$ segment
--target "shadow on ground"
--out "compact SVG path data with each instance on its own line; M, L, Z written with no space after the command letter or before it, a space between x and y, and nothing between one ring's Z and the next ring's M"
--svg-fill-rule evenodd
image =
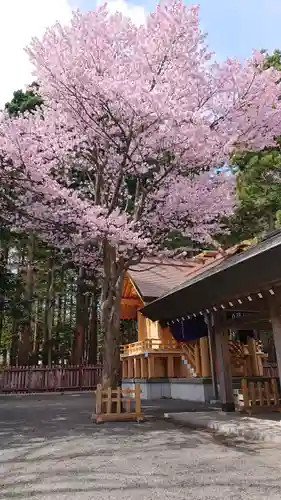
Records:
M203 481L206 493L213 487L215 496L205 496L209 498L243 498L238 496L232 497L232 492L240 488L238 479L234 478L230 490L220 474L234 457L235 462L230 465L239 469L241 462L259 456L261 448L252 443L215 437L210 433L188 429L159 419L159 406L147 405L146 412L155 418L150 418L144 423L92 424L91 417L93 406L93 397L89 394L78 395L19 397L12 397L0 402L0 499L5 500L12 498L21 500L32 498L43 500L56 499L60 500L74 498L81 500L87 499L110 500L148 500L153 498L182 500L206 498L197 489ZM214 473L217 475L214 488ZM221 487L222 497L217 489ZM270 485L274 490L274 482Z

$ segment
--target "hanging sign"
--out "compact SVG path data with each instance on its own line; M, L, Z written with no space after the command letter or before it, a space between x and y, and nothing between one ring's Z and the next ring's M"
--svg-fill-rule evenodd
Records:
M235 320L236 319L243 318L255 315L257 314L257 311L249 310L240 310L242 311L236 310L226 310L226 318L230 320L231 319Z

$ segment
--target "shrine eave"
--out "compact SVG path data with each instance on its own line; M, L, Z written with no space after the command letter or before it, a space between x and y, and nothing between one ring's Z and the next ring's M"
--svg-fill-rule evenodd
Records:
M239 310L240 297L247 297L251 300L250 294L257 294L263 298L263 293L274 292L271 287L281 285L281 231L277 231L273 235L266 238L258 244L239 254L231 256L212 267L192 276L181 285L168 293L146 305L141 311L144 315L154 321L158 320L165 321L179 318L194 314L204 313L221 307L226 308L229 304ZM236 305L232 302L236 300Z

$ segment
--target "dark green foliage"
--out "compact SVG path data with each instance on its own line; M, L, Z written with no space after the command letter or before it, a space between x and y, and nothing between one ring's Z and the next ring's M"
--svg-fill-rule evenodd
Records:
M98 327L94 327L88 301L79 295L78 285L78 270L73 264L65 265L61 255L55 253L53 249L49 248L31 234L18 234L12 231L4 217L2 204L2 219L0 219L0 349L0 366L7 354L11 364L23 363L36 364L42 360L46 364L62 362L72 362L74 340L79 320L76 309L77 299L86 304L85 314L89 319L85 321L86 329L84 333L82 359L86 362L95 347L97 331ZM44 103L38 92L38 86L35 82L27 92L20 90L14 92L13 99L4 107L12 117L25 112L32 112ZM5 210L13 211L12 197L13 189L12 179L10 183L2 186L4 192L9 193L8 200L5 205ZM89 296L91 300L91 312L93 309L93 300L97 304L99 300L95 284L95 292L89 289ZM73 169L73 183L81 184L83 180L78 170ZM20 355L23 347L25 349L24 356ZM93 276L91 281L92 285L97 277ZM92 364L97 356L92 356ZM31 239L34 243L31 249ZM28 350L26 356L26 345ZM19 361L24 358L24 362Z
M38 107L39 107L44 103L38 92L39 88L38 85L34 82L28 91L24 92L22 90L18 90L13 93L13 97L11 101L5 104L5 108L9 114L15 116L19 114L27 111L32 112Z
M280 226L281 222L281 148L281 140L277 140L277 148L269 148L259 152L255 152L247 151L242 153L236 154L232 157L231 166L237 173L237 184L238 206L233 217L228 222L230 229L230 234L219 239L224 244L231 245L243 240L259 236ZM281 72L281 51L275 50L273 54L266 57L265 68L274 67Z

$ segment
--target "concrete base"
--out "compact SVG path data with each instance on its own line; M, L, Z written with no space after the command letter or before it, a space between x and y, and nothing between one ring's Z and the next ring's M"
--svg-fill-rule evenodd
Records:
M214 396L211 378L174 379L164 378L159 379L124 379L122 382L122 388L134 389L135 383L139 383L141 390L141 400L155 400L164 398L171 399L185 400L193 402L208 403L214 399Z
M168 413L163 416L176 423L197 429L207 429L224 436L235 436L253 441L257 441L281 444L281 428L280 413L273 413L261 415L254 417L248 417L243 415L238 412L234 413L226 413L219 411L198 411L194 412Z

